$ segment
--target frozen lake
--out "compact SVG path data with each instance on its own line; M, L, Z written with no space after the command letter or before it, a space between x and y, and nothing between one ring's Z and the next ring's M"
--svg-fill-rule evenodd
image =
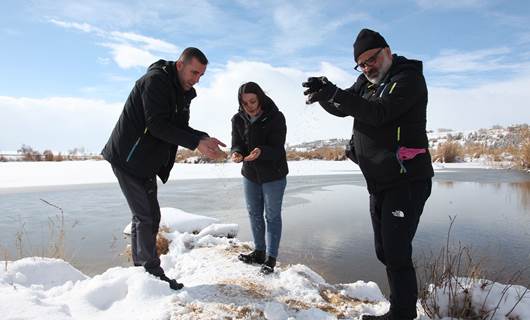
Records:
M452 241L471 248L486 270L495 275L503 274L508 278L515 272L530 267L530 175L515 171L482 169L453 169L446 172L437 172L433 182L433 190L424 210L414 243L414 256L419 265L426 256L437 252L445 243L451 215L457 217L452 233ZM386 292L386 279L383 267L376 259L373 247L373 237L368 208L368 196L362 175L333 175L289 177L283 211L284 225L279 258L281 264L306 264L322 275L328 282L347 283L357 280L374 280ZM2 260L41 254L49 244L52 230L57 228L59 210L44 203L43 199L64 209L66 258L75 266L87 274L94 275L116 265L129 265L127 259L121 255L128 241L121 233L130 220L130 212L116 183L24 188L0 191L0 227ZM251 237L240 178L172 180L165 185L159 185L159 202L162 207L175 207L193 213L215 217L226 223L240 224L239 238L248 241ZM519 282L526 285L530 279L530 270L525 269Z

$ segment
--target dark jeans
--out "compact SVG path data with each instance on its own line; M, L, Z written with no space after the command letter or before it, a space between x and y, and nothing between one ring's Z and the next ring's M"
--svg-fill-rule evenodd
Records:
M416 275L412 260L412 243L425 203L431 192L432 180L425 180L412 182L374 194L370 194L370 208L377 258L385 265L391 293L390 300L393 319L413 319L417 316L416 305L418 294Z
M113 166L113 170L118 180L121 189L126 199L132 214L131 242L133 262L135 266L143 266L148 272L157 276L164 274L163 270L160 266L160 262L156 250L156 239L159 227L160 219L160 209L157 197L157 183L155 175L154 177L143 179L135 177Z
M243 176L245 197L255 246L255 250L267 251L267 255L276 258L278 253L282 230L282 223L281 210L283 197L287 182L285 177L277 180L260 184L253 182Z

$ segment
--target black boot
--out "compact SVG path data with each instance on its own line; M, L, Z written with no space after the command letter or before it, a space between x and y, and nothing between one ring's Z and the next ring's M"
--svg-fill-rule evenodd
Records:
M274 268L276 263L276 259L275 257L267 256L267 257L260 270L261 273L265 275L270 274L274 272Z
M245 263L250 264L255 264L253 263L259 264L263 264L265 261L265 251L257 250L255 250L247 254L240 254L238 257L239 260Z
M169 278L164 274L159 277L162 281L164 281L168 282L171 289L175 290L179 290L183 288L184 286L183 284L178 282L174 279L171 279Z
M377 316L375 315L364 315L362 316L362 320L391 320L393 319L390 311L388 311L388 312L382 315Z

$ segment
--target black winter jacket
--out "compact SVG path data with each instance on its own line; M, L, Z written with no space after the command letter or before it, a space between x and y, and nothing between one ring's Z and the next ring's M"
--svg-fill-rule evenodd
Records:
M103 157L113 165L136 177L147 178L158 175L163 182L167 181L175 160L176 153L179 145L194 150L202 137L208 136L207 134L189 127L190 107L191 100L197 95L194 89L184 92L179 83L175 62L160 60L149 66L146 74L137 81L126 102L121 115L109 139L102 152Z
M264 183L280 179L284 177L288 174L288 168L286 158L286 154L284 146L286 138L286 124L284 116L270 98L262 104L263 113L255 122L251 123L244 110L240 108L238 113L233 116L232 121L232 141L231 152L237 152L246 157L255 147L261 148L261 154L256 160L243 163L241 172L243 176L256 183Z
M333 103L321 102L322 107L331 114L341 117L350 116L354 117L353 131L351 144L358 164L367 182L369 192L373 193L413 180L429 179L434 175L430 155L428 151L428 139L426 133L427 88L423 75L421 61L409 60L404 57L394 55L392 65L382 82L378 85L370 83L363 74L359 76L354 85L346 90L338 90ZM425 148L428 152L418 155L412 159L400 162L397 157L397 151L400 146L411 148Z

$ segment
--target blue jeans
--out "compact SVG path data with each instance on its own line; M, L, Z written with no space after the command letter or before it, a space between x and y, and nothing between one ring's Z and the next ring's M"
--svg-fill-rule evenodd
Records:
M255 250L267 251L267 255L276 258L278 255L278 251L282 229L282 225L281 210L283 197L287 182L286 178L260 184L253 182L247 178L243 177L245 195L255 247ZM265 217L263 215L265 209Z

